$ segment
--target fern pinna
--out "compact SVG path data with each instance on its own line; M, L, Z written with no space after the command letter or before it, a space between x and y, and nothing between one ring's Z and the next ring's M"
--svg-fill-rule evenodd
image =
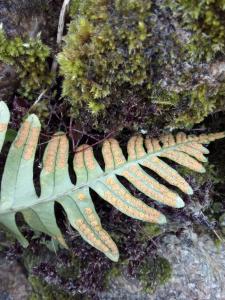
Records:
M106 231L102 227L91 198L89 190L91 188L104 199L126 215L140 220L162 224L166 222L166 218L158 211L148 206L140 200L134 197L118 180L117 175L123 176L140 191L152 199L175 208L180 208L185 205L179 195L162 184L145 172L142 166L147 167L172 185L179 188L183 192L189 194L193 193L191 186L170 166L159 158L164 157L197 172L203 173L205 170L201 163L206 161L204 154L209 154L208 150L202 145L225 136L225 132L206 135L194 136L187 136L183 133L178 133L175 137L170 134L162 136L158 139L146 138L143 145L142 136L135 136L130 139L127 146L128 156L127 161L116 139L109 139L104 142L102 149L105 165L104 172L93 155L93 149L87 145L83 145L78 148L74 157L74 168L77 180L76 185L73 185L70 179L68 169L68 155L69 145L66 135L61 132L55 134L49 142L44 153L43 166L40 176L41 190L40 198L36 195L33 179L33 164L40 131L40 123L37 117L32 114L24 122L10 148L3 172L1 188L0 213L0 223L13 232L22 245L26 247L28 243L16 224L15 216L17 212L21 212L25 220L33 229L46 233L66 247L66 243L56 222L54 210L55 200L62 205L72 226L79 232L83 239L102 252L113 261L117 261L119 256L117 247ZM10 116L8 108L4 102L0 102L0 148L3 144Z

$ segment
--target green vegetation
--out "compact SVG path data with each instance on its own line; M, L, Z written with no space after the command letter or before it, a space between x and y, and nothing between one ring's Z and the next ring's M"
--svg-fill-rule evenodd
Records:
M37 276L31 275L30 275L28 279L29 279L29 283L30 283L33 290L32 294L30 295L29 300L70 300L75 299L77 298L75 296L71 296L64 292L60 289L58 289L56 285L50 284L45 283L44 281ZM78 297L77 297L78 300L80 298Z
M148 223L144 225L140 233L140 240L144 240L143 241L151 239L156 237L162 234L163 230L162 232L162 227L156 224L150 224Z
M189 90L177 93L173 92L167 92L162 89L157 89L157 96L152 96L154 103L158 105L159 109L164 113L168 112L169 115L175 109L173 120L170 121L170 126L177 128L191 128L195 125L203 121L205 117L217 110L221 110L224 106L225 92L225 85L221 84L219 87L211 88L206 84L201 84L191 91Z
M160 122L164 121L162 127L166 125L174 127L191 127L195 124L199 123L212 112L222 107L225 92L223 84L213 89L205 83L201 83L191 90L184 89L180 92L168 91L160 85L160 77L165 78L165 69L179 69L180 62L173 58L178 56L196 63L199 58L194 56L206 56L213 57L204 52L210 51L200 39L207 40L208 38L205 32L201 32L201 38L196 26L204 30L201 26L201 21L207 19L208 29L212 28L212 35L218 36L213 27L218 25L221 41L225 31L221 29L224 22L222 16L220 26L211 19L208 10L211 8L217 11L216 17L221 15L217 8L222 9L222 4L214 1L202 1L198 4L193 1L178 1L173 5L169 2L173 12L178 15L182 10L183 22L183 27L186 28L186 18L189 25L193 25L193 40L183 46L174 32L164 37L158 34L160 23L153 7L151 1L116 0L114 4L103 0L87 0L83 1L73 0L70 13L72 18L62 51L58 56L60 71L63 77L63 95L71 104L72 108L71 115L84 121L87 116L90 123L97 129L105 130L105 127L119 130L126 127L136 130L143 124L160 126ZM194 70L181 73L179 81L184 82L191 81ZM222 47L212 45L217 42L213 37L208 46L217 49ZM198 10L198 14L190 11L192 6ZM130 112L131 107L138 113ZM110 118L115 119L113 123L109 121ZM160 30L168 30L167 26ZM172 45L167 50L167 44ZM132 125L128 122L132 119Z
M181 97L181 99L186 97L188 100L188 106L186 110L178 115L175 120L175 123L177 127L182 126L191 127L195 124L197 124L204 120L204 118L208 116L211 113L218 107L216 106L222 105L222 99L214 96L207 95L207 86L203 84L199 86L194 90L190 92L189 91L184 93Z
M89 108L94 114L105 108L110 103L110 99L117 98L121 102L128 89L132 88L138 93L142 94L141 89L151 89L151 75L149 71L150 61L146 50L150 44L151 30L151 22L148 21L151 14L151 1L143 0L139 1L127 0L124 1L116 0L114 5L104 0L73 1L72 11L74 19L69 26L69 31L65 39L66 43L62 52L58 57L61 69L61 73L65 78L63 84L63 95L68 96L75 111L76 111L79 103L86 102ZM119 88L121 93L120 100L117 95Z
M35 38L21 38L23 37L7 38L7 37L2 27L0 29L0 61L10 65L14 66L16 71L18 75L19 82L19 86L18 93L28 99L32 99L37 97L37 92L44 88L51 83L51 79L52 77L49 71L47 60L50 55L50 51L49 47L43 44L39 35Z
M151 259L145 261L141 267L140 274L139 278L140 278L142 284L144 289L147 293L154 293L158 286L165 284L171 278L172 274L172 270L171 266L169 262L166 258L158 256Z
M182 96L183 100L186 96L188 103L188 108L184 112L179 114L175 120L175 124L179 127L180 126L192 127L195 124L197 124L204 120L204 118L217 109L222 108L224 104L224 100L225 92L224 86L221 86L218 90L209 89L206 84L201 84L197 88L190 92L190 91L185 92Z
M185 28L192 31L191 40L190 44L188 44L188 48L192 56L193 57L202 60L209 61L213 58L218 54L224 54L225 48L225 0L180 0L172 1L168 0L173 10L178 13L182 21Z

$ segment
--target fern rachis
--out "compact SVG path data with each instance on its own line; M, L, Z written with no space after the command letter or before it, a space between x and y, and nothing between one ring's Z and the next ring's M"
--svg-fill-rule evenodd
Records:
M104 172L94 157L92 148L87 145L83 145L78 148L74 158L74 168L77 179L76 185L72 184L68 171L68 155L69 145L66 135L61 132L54 135L45 150L43 161L43 166L40 177L41 189L40 198L36 194L33 181L33 167L35 151L37 146L40 129L40 123L36 115L30 115L22 125L15 140L12 144L6 161L1 184L0 217L0 222L15 234L17 238L25 247L28 243L17 227L14 214L21 211L25 220L33 229L41 231L51 236L65 246L65 242L55 220L54 207L55 200L62 205L70 223L81 235L86 241L104 253L113 260L118 260L118 251L115 244L101 225L100 220L96 212L89 191L90 187L108 202L127 215L141 220L158 223L165 223L166 219L160 212L148 206L143 202L132 195L118 180L117 175L123 176L134 186L152 199L177 208L183 207L184 203L178 194L172 191L145 172L141 166L149 168L165 180L187 194L193 194L192 190L188 183L171 167L159 158L165 157L197 172L205 172L201 163L206 161L204 154L208 154L208 150L202 144L224 137L223 133L187 137L184 133L178 133L175 138L171 135L166 135L158 139L145 139L145 148L141 136L132 137L128 143L128 159L126 160L118 143L115 139L109 139L104 142L102 149L105 166ZM0 102L0 147L3 143L9 120L9 111L4 102Z

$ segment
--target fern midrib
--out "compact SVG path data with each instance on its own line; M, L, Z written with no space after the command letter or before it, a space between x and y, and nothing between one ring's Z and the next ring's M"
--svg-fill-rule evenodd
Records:
M118 175L123 168L126 167L126 168L133 164L136 164L154 156L159 156L161 153L166 152L170 150L175 150L180 147L179 146L187 144L192 144L192 141L187 141L187 142L176 144L175 145L163 148L158 151L149 153L145 153L147 154L138 159L129 161L126 162L125 165L122 165L113 170L108 172L104 172L103 174L88 182L84 184L76 185L72 188L66 191L66 192L55 194L51 196L43 198L39 197L37 202L33 202L29 205L22 206L22 205L9 208L1 210L1 202L0 205L0 215L19 212L25 209L34 207L47 202L56 201L60 198L70 194L70 193L86 187L90 187L91 188L94 184L94 183L100 179L105 177L114 175Z

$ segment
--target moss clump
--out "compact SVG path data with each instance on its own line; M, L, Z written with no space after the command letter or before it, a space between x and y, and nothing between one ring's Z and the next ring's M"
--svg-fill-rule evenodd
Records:
M41 89L44 89L51 81L51 75L48 68L47 60L50 54L50 50L48 46L44 45L41 40L40 36L37 36L35 39L31 38L26 38L16 37L11 39L6 36L3 28L0 28L0 59L3 63L8 64L14 67L17 73L20 82L18 92L21 95L29 99L33 99L36 95L35 93Z
M97 113L108 105L113 97L117 97L117 101L122 101L127 92L127 89L135 89L137 93L142 94L142 89L150 89L151 85L150 59L146 50L150 46L151 30L151 22L149 18L151 15L151 1L143 0L139 1L129 0L117 0L112 3L104 0L87 0L83 1L73 1L72 10L75 19L69 24L69 31L65 39L66 43L62 52L58 57L61 69L61 73L64 77L63 88L63 95L68 96L75 112L79 103L85 102L93 113ZM121 93L118 98L118 89L120 89Z
M200 1L194 0L180 0L172 1L168 0L172 5L172 9L179 13L180 16L185 27L193 32L190 43L187 45L193 57L202 60L210 61L216 54L220 54L224 53L225 47L225 4L224 0L204 0Z
M172 273L172 269L170 264L168 260L166 258L158 256L159 257L155 257L150 261L145 261L141 267L140 272L139 278L146 293L154 293L158 286L165 284L171 277Z
M176 125L181 126L191 127L195 124L199 123L210 113L216 108L216 98L210 99L208 99L207 94L207 88L205 85L201 85L198 87L190 93L191 92L185 92L183 96L181 97L186 97L188 101L188 108L176 118L175 123Z

